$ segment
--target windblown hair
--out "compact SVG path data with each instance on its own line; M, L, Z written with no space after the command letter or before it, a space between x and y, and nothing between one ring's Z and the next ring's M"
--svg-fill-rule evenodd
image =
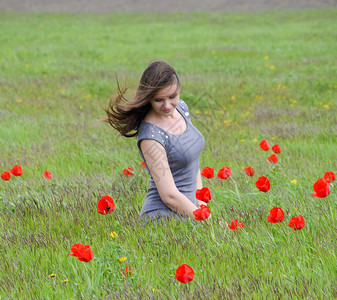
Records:
M117 79L118 92L116 96L111 97L108 107L104 109L108 118L102 121L109 123L114 128L120 132L120 134L126 137L132 137L138 135L139 126L146 115L151 108L151 104L150 102L155 96L160 89L164 88L176 83L180 88L180 82L177 74L173 67L164 61L160 60L157 60L150 63L141 76L140 82L135 95L130 101L124 97L127 87L121 88Z

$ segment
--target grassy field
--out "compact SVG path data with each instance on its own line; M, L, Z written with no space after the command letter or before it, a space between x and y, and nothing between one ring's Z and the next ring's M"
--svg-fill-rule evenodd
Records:
M258 13L127 14L0 14L0 174L20 163L25 174L6 181L0 180L1 243L0 248L0 298L87 299L153 299L292 298L337 298L337 246L336 201L337 187L330 183L331 194L323 199L312 197L313 185L327 171L337 171L336 149L337 141L337 50L336 9L283 12L279 11ZM181 97L189 105L193 122L204 135L206 143L201 159L201 167L209 166L218 171L224 164L232 169L232 180L203 179L203 184L212 190L213 198L210 203L213 218L200 223L172 220L158 224L144 224L137 220L148 186L148 175L141 165L135 139L117 138L117 133L106 124L99 122L109 98L116 90L116 73L121 83L130 87L129 96L134 92L142 72L150 60L157 58L166 60L175 67L181 78ZM94 259L86 264L67 254L76 242L92 246ZM184 262L195 270L195 279L184 286L174 278L175 270ZM260 151L258 143L264 139L283 148L276 165L266 159L272 152ZM114 198L116 205L114 213L105 216L97 213L97 202L105 194ZM271 224L266 219L273 206L280 206L286 215L283 223ZM254 183L261 175L269 177L271 188L267 193L259 192ZM300 214L305 218L305 228L296 231L288 226L290 218ZM244 225L243 231L232 232L225 223L238 218ZM127 178L121 172L126 167L133 167L136 175ZM242 168L253 166L256 174L249 178ZM51 180L42 179L45 169L54 174ZM126 267L131 268L131 276L121 274Z

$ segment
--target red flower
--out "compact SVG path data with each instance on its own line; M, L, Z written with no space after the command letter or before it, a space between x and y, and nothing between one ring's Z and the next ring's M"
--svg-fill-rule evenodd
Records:
M214 176L214 169L210 167L204 167L201 173L201 175L207 178L213 178Z
M51 172L47 171L46 170L43 174L44 177L48 179L52 179L52 176Z
M195 275L194 271L191 267L186 264L183 264L177 268L175 278L180 282L184 284L188 283L193 280L193 279Z
M78 257L76 256L78 256L79 249L83 248L83 247L82 243L77 243L79 244L75 244L71 247L71 251L73 252L69 253L69 255L74 256Z
M124 276L129 277L127 276L131 275L131 268L129 267L124 268L126 269L121 269L122 273L120 273Z
M281 153L281 147L277 144L273 146L272 149L275 154L277 154Z
M251 167L246 168L244 169L246 174L249 176L253 176L255 173L253 168Z
M23 173L22 169L20 165L16 165L9 171L15 176L21 176Z
M202 204L199 209L196 209L193 213L195 217L195 220L200 221L206 219L210 216L211 212L207 206L203 204Z
M228 223L226 222L229 228L229 229L233 230L233 231L237 229L242 230L242 229L244 226L241 222L236 219L230 223Z
M296 230L301 229L305 226L305 222L303 216L299 215L295 216L297 217L290 218L292 219L289 222L288 226L289 226L295 229Z
M104 215L111 213L115 208L114 199L109 196L102 196L97 205L97 212Z
M270 214L271 215L267 216L267 220L272 223L276 223L281 222L284 220L284 214L283 210L279 207L275 207L270 210Z
M323 198L329 195L330 194L330 190L328 181L326 179L322 178L318 180L317 180L315 184L313 186L315 193L310 194L315 197L322 198Z
M270 149L270 145L267 140L262 140L259 144L259 145L261 149L261 150L268 151Z
M93 258L93 254L91 246L87 245L78 250L78 254L77 256L80 261L87 262L91 261Z
M144 169L145 167L145 162L143 161L142 160L141 165Z
M201 188L203 189L197 189L196 193L196 197L197 199L202 201L206 203L208 203L210 199L211 201L212 195L210 189L206 187Z
M123 174L127 177L134 175L134 172L132 168L129 167L123 170Z
M11 177L9 172L3 172L3 174L1 174L1 178L6 181L8 181L10 178Z
M268 159L269 162L276 163L278 162L278 158L277 155L273 154L269 156Z
M331 181L335 181L336 177L336 176L332 171L328 171L330 172L326 172L324 175L324 177L328 182L329 183Z
M225 166L223 166L223 168L218 171L217 177L221 179L227 179L231 174L231 169Z
M259 177L255 184L256 184L256 186L259 190L263 192L267 192L270 188L270 183L268 178L264 176L260 176L262 177Z

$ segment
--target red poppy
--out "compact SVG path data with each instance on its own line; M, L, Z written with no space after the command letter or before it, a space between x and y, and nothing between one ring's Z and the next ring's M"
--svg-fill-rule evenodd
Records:
M197 189L196 193L196 197L197 199L202 201L206 203L208 203L210 199L211 201L212 195L210 189L206 187L201 188L203 189Z
M145 167L145 162L143 161L142 160L141 165L144 169Z
M283 210L279 207L275 207L270 210L270 214L271 215L267 216L267 220L272 223L276 223L281 222L284 220L284 214Z
M324 175L324 177L328 182L328 183L332 181L332 182L335 181L336 177L337 176L333 173L335 172L330 171L328 173L327 171Z
M231 169L229 167L223 166L223 168L218 171L217 177L221 179L227 179L231 174Z
M127 177L134 175L134 172L132 168L129 167L123 170L123 174Z
M46 170L43 174L44 177L48 179L52 179L52 176L51 172L47 171Z
M255 173L254 169L251 167L246 168L244 169L246 174L249 176L253 176Z
M207 206L203 204L202 204L199 209L196 209L193 213L195 217L195 220L199 221L207 219L210 216L211 212Z
M237 219L233 220L231 223L227 223L227 224L229 228L230 229L234 231L234 230L238 229L239 230L243 230L241 229L245 226L238 220Z
M269 162L276 163L278 162L278 158L277 155L273 154L269 156L268 159Z
M23 173L22 169L20 165L16 165L9 171L15 176L21 176Z
M207 178L213 178L214 176L214 169L210 167L204 167L201 173L201 175Z
M288 226L289 226L295 229L296 230L301 229L305 226L305 222L303 216L299 215L295 216L297 217L290 218L292 219L289 222Z
M78 254L77 256L80 261L87 262L91 261L93 258L93 254L91 246L87 245L78 250Z
M127 276L131 275L131 268L129 267L124 268L126 269L121 269L122 273L120 273L124 276L129 277Z
M323 198L329 195L330 194L330 190L328 181L326 179L322 178L318 180L317 180L315 184L313 186L315 193L310 194L315 197L322 198Z
M71 248L71 253L69 253L69 255L74 256L78 257L76 256L78 256L79 249L83 248L83 247L82 243L77 243L79 244L74 244Z
M259 145L261 149L261 150L268 151L270 149L270 145L267 140L262 140L259 144Z
M114 199L109 196L102 196L97 205L97 212L104 215L111 213L115 208Z
M184 284L188 283L193 280L195 275L194 271L190 266L186 264L183 264L177 268L175 278L180 282Z
M1 174L1 178L6 181L8 181L9 180L11 176L10 177L10 172L3 172L3 174Z
M277 144L275 144L272 148L273 152L276 154L282 153L281 152L281 147Z
M264 176L260 176L262 177L259 177L255 184L256 184L256 186L259 190L263 192L267 192L270 188L270 183L268 178Z

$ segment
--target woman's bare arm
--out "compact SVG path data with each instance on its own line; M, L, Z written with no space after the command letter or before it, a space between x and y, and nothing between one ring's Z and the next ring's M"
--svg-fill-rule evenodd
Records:
M193 213L197 208L187 197L178 190L176 186L169 166L166 152L163 146L155 140L150 140L146 139L141 141L140 146L142 152L150 172L155 183L160 196L163 201L170 209L179 214L184 216L188 216L195 220Z

